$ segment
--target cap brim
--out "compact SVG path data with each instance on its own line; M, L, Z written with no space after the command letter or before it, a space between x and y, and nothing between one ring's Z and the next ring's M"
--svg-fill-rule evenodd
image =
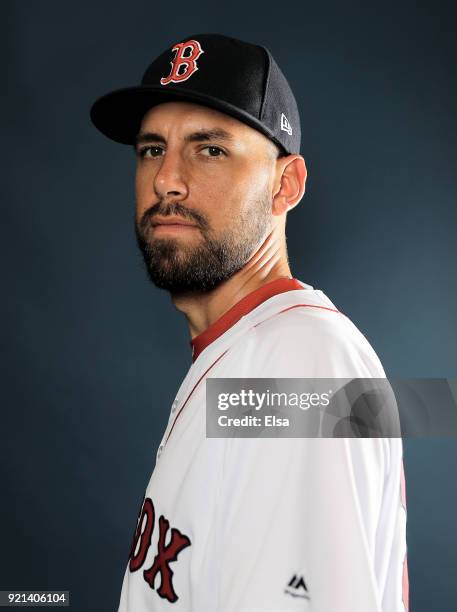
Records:
M126 144L134 144L144 116L149 109L159 104L172 101L187 101L206 106L225 113L249 125L271 139L282 148L284 147L263 124L250 114L224 101L192 91L169 87L165 90L156 86L136 86L113 91L97 99L90 111L91 120L98 130L107 137L119 143Z

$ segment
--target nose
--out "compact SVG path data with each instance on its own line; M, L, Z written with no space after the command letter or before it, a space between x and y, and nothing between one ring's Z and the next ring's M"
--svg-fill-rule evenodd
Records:
M188 190L187 183L184 176L184 163L178 151L168 149L162 156L159 168L154 178L154 190L159 198L164 199L171 196L176 200L183 200L188 197Z

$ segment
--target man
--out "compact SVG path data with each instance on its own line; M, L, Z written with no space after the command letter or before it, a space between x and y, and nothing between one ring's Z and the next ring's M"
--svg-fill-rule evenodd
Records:
M140 612L166 610L226 612L309 610L316 612L398 612L407 609L406 522L401 439L300 438L280 439L206 438L205 383L208 378L385 378L384 370L368 341L322 292L292 277L287 257L285 230L287 214L304 196L307 171L300 149L300 121L296 101L285 77L267 49L218 34L192 35L171 46L147 68L140 86L118 90L98 99L91 111L92 122L110 139L135 146L137 159L135 232L152 283L169 292L176 308L186 316L191 336L192 364L177 393L138 516L120 599L119 612Z

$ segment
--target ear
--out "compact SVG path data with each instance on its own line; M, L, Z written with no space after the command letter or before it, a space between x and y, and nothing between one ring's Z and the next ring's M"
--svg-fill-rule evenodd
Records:
M277 159L277 165L272 210L273 216L278 216L293 208L301 199L305 192L305 187L307 175L307 171L304 159L301 155L289 155L289 156Z

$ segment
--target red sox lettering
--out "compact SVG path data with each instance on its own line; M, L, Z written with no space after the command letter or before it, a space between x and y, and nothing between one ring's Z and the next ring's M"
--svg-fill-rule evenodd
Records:
M157 574L160 574L160 585L157 592L160 597L172 603L178 600L173 584L173 572L169 565L172 561L176 561L179 553L186 547L191 545L190 539L175 528L171 528L169 540L169 545L164 545L171 524L162 514L159 518L159 536L156 555L150 568L143 571L143 577L152 589L155 589L154 584ZM139 570L143 565L151 543L151 538L154 530L155 516L155 510L151 498L145 498L141 508L129 555L129 568L132 573ZM143 531L141 529L144 521L145 523ZM138 546L138 552L134 553Z
M204 51L202 49L199 42L195 40L189 40L185 42L176 44L173 49L176 53L175 57L171 63L172 67L170 75L167 76L160 79L161 85L166 85L171 82L178 83L187 80L198 68L196 61ZM185 54L188 49L191 51Z

